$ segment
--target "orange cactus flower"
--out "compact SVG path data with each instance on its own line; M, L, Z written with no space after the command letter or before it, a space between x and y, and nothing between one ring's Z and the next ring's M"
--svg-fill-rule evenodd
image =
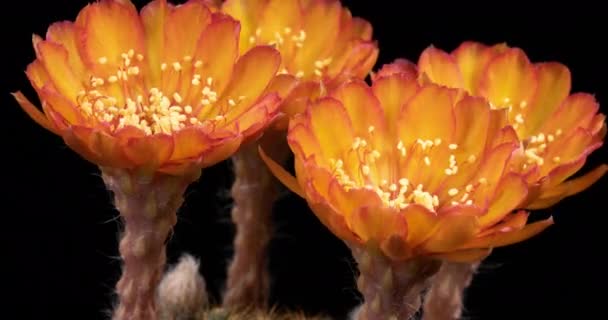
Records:
M242 29L240 40L240 48L241 52L260 44L269 44L275 46L281 53L283 59L279 73L287 76L277 78L278 86L282 87L285 94L289 93L294 75L300 84L297 89L289 94L282 108L287 115L292 116L303 111L308 99L315 98L351 78L363 79L371 70L378 56L378 47L372 39L372 27L367 21L352 16L349 10L342 7L339 0L227 0L221 9L241 21ZM287 123L286 119L277 123L277 127L286 129Z
M245 141L256 136L277 116L280 99L276 93L264 93L280 66L280 53L270 46L254 46L240 54L238 47L240 23L226 14L210 10L204 2L193 0L176 7L163 0L152 1L138 13L132 4L125 0L103 0L87 6L80 12L75 22L59 22L50 26L45 39L34 35L33 42L37 58L27 68L26 72L42 103L43 114L20 92L14 94L20 105L37 123L63 138L68 145L87 159L101 166L125 169L144 169L169 174L179 174L190 168L206 167L227 158Z
M378 78L371 88L362 81L352 81L343 85L326 97L310 104L305 113L297 116L289 123L288 142L295 155L296 179L261 152L273 173L288 187L306 199L317 216L337 236L354 245L376 244L385 255L395 260L404 260L420 256L430 256L452 261L475 261L486 256L490 248L509 244L529 238L553 223L551 219L527 225L527 212L511 213L527 197L528 189L523 177L505 170L507 161L520 145L508 124L505 110L493 110L484 99L464 95L462 91L431 84L421 85L406 75L397 73Z
M556 62L540 63L531 63L525 53L519 48L511 48L504 44L489 46L472 42L466 42L449 54L432 46L423 52L418 62L418 72L422 78L448 87L463 88L472 95L486 98L494 109L505 108L508 113L508 119L521 142L521 148L513 158L513 170L524 174L531 188L531 194L527 205L530 209L547 207L566 197L584 190L604 175L608 169L608 165L602 165L582 177L566 180L582 168L589 154L601 146L606 132L605 115L598 113L599 105L592 95L584 93L570 94L571 84L570 72L566 66Z

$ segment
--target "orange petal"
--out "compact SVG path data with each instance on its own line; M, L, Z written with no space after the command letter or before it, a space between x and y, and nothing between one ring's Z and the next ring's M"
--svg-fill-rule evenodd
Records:
M385 76L376 79L373 84L372 87L374 94L380 102L384 111L388 131L390 136L397 136L398 121L394 121L399 117L399 115L406 102L410 100L419 90L418 84L406 74L395 74L397 75Z
M132 163L130 161L125 155L117 140L113 137L103 132L90 128L79 126L72 126L71 131L78 140L82 144L93 154L95 163L100 166L108 166L118 168L128 168L132 167ZM86 156L90 155L88 152L82 156ZM69 144L68 140L65 142Z
M299 82L298 79L291 75L287 74L280 74L275 77L271 82L265 92L272 93L277 93L281 99L284 99L292 93L294 89L298 86Z
M30 82L38 93L41 89L41 88L51 81L51 80L43 64L40 60L36 59L26 67L26 74Z
M501 107L505 107L512 104L516 107L523 101L529 102L532 99L537 87L537 76L534 68L523 51L515 47L492 59L489 63L482 79L481 88L482 93L494 106Z
M195 52L199 39L204 30L211 21L211 13L205 4L199 1L189 1L173 9L170 14L166 17L164 31L165 36L163 52L164 52L164 62L169 63L180 61L186 56L193 56ZM213 60L206 62L215 62Z
M302 9L299 1L267 0L263 9L259 22L259 27L261 31L260 37L261 43L269 43L272 41L277 41L275 34L283 35L286 27L296 32L302 28ZM284 37L291 37L291 35L287 35Z
M576 93L568 97L550 119L547 119L545 124L541 130L547 134L555 133L558 129L567 134L579 127L587 128L595 115L599 109L599 105L595 97L589 94L581 93Z
M530 214L524 211L519 211L519 212L512 214L507 215L502 222L499 223L481 232L477 236L478 238L482 238L495 233L505 232L509 232L522 229L526 224L529 215Z
M241 54L251 47L249 39L254 33L257 27L263 8L267 1L251 0L226 0L222 5L222 9L221 11L233 17L241 23L241 34L239 46Z
M288 133L288 142L291 147L292 145L292 150L295 156L301 158L299 159L304 160L312 156L317 154L321 155L321 147L318 140L311 131L309 127L304 123L296 123L291 125ZM300 119L304 117L299 116Z
M608 170L608 165L603 164L581 177L569 180L551 188L542 194L541 198L529 205L529 209L542 209L551 206L564 198L578 193L588 188L600 179Z
M368 131L370 126L381 129L385 127L385 116L379 101L374 95L371 89L362 81L352 81L341 86L330 95L340 101L344 107L352 124L354 132L357 136L368 136Z
M84 128L89 131L86 136L81 132L77 135L74 133L73 128L69 128L62 132L62 137L64 141L71 149L77 153L82 157L88 161L94 164L101 165L110 165L105 159L91 150L88 141L89 141L88 136L92 133L92 129Z
M77 43L80 30L71 22L67 21L53 23L47 30L46 40L54 42L63 46L67 52L68 62L72 70L76 77L82 79L86 76L84 63L83 62L78 51Z
M314 63L318 60L323 60L329 56L337 38L340 29L341 13L342 8L340 2L336 1L326 2L328 1L314 1L305 11L306 15L304 17L303 28L306 33L305 45L300 48L295 57L295 63L306 75L311 74L315 67Z
M527 183L518 175L514 173L508 174L501 180L494 193L494 198L493 198L486 214L479 217L479 223L482 228L492 225L502 220L507 215L520 205L527 195Z
M80 112L74 102L69 100L64 96L57 93L51 85L47 85L40 91L41 99L45 103L54 111L60 114L65 121L67 121L67 124L82 124L84 120Z
M242 135L239 135L228 138L222 139L221 143L217 143L211 148L202 155L201 164L203 168L209 167L227 159L234 155L234 154L239 148L242 144L244 138Z
M320 221L336 236L344 241L348 243L357 243L360 241L356 236L347 226L343 217L332 208L326 202L314 203L309 202L308 204L311 209Z
M151 170L156 170L160 165L169 160L172 154L174 147L173 137L165 134L158 134L156 135L137 138L131 138L126 141L123 149L125 154L132 162L135 166L147 168Z
M466 97L459 101L454 109L456 126L454 143L457 143L459 151L467 155L471 154L477 156L482 153L486 143L487 134L490 124L490 108L486 100L482 98L472 97Z
M258 100L263 91L267 88L271 80L273 79L280 64L280 55L276 50L268 46L256 46L239 59L235 66L230 82L217 105L228 105L229 99L240 100L236 106L230 108L227 115L228 118L230 113L241 113L250 107L252 103ZM209 115L214 117L214 114Z
M395 61L389 64L383 65L381 69L371 77L374 83L381 78L389 76L396 74L401 74L405 75L409 79L416 79L418 73L416 65L408 60L404 59L396 59Z
M259 153L262 159L266 164L275 177L288 188L299 196L305 199L305 195L303 191L295 177L288 172L280 165L266 155L264 151L260 148L258 148Z
M376 193L370 190L357 188L352 188L347 191L337 180L333 180L329 186L328 196L331 203L344 217L348 225L351 226L352 218L353 213L363 205L370 207L381 207L382 203Z
M426 252L448 252L454 250L474 237L478 229L479 225L478 218L479 210L470 206L463 206L458 208L456 212L452 213L447 212L439 217L439 221L432 235L422 246Z
M445 141L450 141L454 133L455 121L453 108L454 102L453 97L454 91L434 85L428 85L421 88L418 93L411 98L406 104L400 113L397 121L400 125L398 128L399 136L405 145L409 145L418 139L427 140L432 140L439 138Z
M210 136L199 127L191 126L180 130L174 133L174 145L171 157L171 160L177 160L197 158L205 151L212 147L215 142Z
M310 120L310 127L320 144L323 154L323 158L328 159L332 158L337 159L342 156L343 152L349 149L352 144L354 138L354 134L351 122L345 109L340 102L332 98L323 98L309 105L307 112L307 116Z
M542 63L535 65L538 81L538 87L532 103L529 103L528 109L524 111L525 126L528 133L533 133L544 124L554 112L568 96L571 86L571 76L567 67L558 63Z
M146 49L143 25L134 6L122 4L118 1L104 0L90 4L81 11L76 20L76 25L82 29L78 43L80 52L84 62L88 67L97 72L99 76L105 77L115 73L118 67L122 65L122 55L132 49L137 53L144 53ZM98 60L104 56L107 60L103 65Z
M504 246L523 241L536 235L554 223L552 218L548 218L548 219L533 223L526 226L520 230L501 233L497 233L492 235L481 238L477 238L468 242L468 243L461 247L461 249L472 248L491 248Z
M472 199L474 203L484 203L485 201L489 201L489 197L494 194L494 191L499 181L502 176L507 163L517 146L511 143L506 143L500 145L489 151L481 161L475 179L472 183L477 183L480 179L485 182L480 184L472 195Z
M40 41L37 46L40 53L40 59L44 66L50 79L59 93L69 99L72 103L76 103L76 97L79 92L84 89L81 81L85 79L78 79L75 74L74 74L68 61L68 54L66 49L60 45L47 41Z
M147 50L144 54L147 61L146 65L145 80L148 87L160 87L162 71L160 67L165 46L165 23L169 13L169 9L166 0L154 0L142 8L141 13L141 18L145 32L145 41Z
M380 243L394 235L402 238L407 232L407 224L403 215L398 212L394 209L386 207L369 207L364 205L353 212L352 221L352 230L365 242L372 241L376 243Z
M238 55L238 40L240 28L240 23L229 16L214 14L212 23L207 27L201 36L196 49L195 59L203 61L203 65L200 72L204 80L208 78L213 78L213 90L221 96L223 91L231 80L230 76L233 72L234 65ZM239 99L238 96L230 97Z
M13 96L24 111L37 123L44 128L54 133L55 134L59 135L59 132L57 130L43 113L37 108L19 91L12 93Z
M548 162L557 157L561 158L560 163L566 163L577 160L582 156L587 154L601 145L597 143L593 143L593 137L588 130L579 127L571 132L565 132L565 135L571 134L565 137L560 137L552 142L547 149L545 157ZM588 149L594 147L590 150Z
M487 257L491 253L491 249L476 249L460 250L451 252L436 254L431 255L430 257L438 259L455 263L472 263L476 262L481 261Z
M236 122L242 135L246 138L261 132L276 118L280 104L280 99L277 94L268 94L262 98L259 102L255 103L251 108L236 116ZM225 117L232 117L231 112Z
M462 75L464 88L470 93L476 95L478 94L479 87L483 72L487 64L495 55L488 48L488 47L480 43L474 42L463 42L457 49L453 51L452 55L454 56Z
M429 238L436 228L439 221L437 215L421 205L415 204L411 204L401 211L401 213L404 217L407 223L407 242L410 247L415 247Z
M464 86L463 78L456 61L453 57L445 52L431 46L424 50L420 57L418 64L418 70L420 74L425 73L434 83L453 88L463 88Z

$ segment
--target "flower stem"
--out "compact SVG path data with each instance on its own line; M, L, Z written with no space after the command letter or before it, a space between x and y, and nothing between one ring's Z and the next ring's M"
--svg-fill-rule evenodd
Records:
M370 248L351 247L354 257L357 262L360 273L357 283L358 288L364 298L364 302L354 319L359 320L409 320L417 313L421 305L421 292L427 288L430 279L438 270L440 263L434 260L417 259L398 262L391 260L376 249Z
M269 292L269 276L267 268L267 248L272 235L272 208L279 193L279 185L258 154L258 143L251 143L244 146L233 157L233 161L235 173L235 181L231 189L234 205L232 211L232 218L237 228L237 232L234 242L234 256L228 271L227 286L223 302L224 307L230 309L263 309L267 307ZM281 161L285 159L288 154L288 148L284 141L278 140L269 150L277 160Z
M431 288L425 298L423 310L423 320L455 320L460 319L463 307L463 291L468 287L479 264L477 263L464 263L444 262L434 279Z
M111 168L102 168L102 176L106 185L114 194L115 204L124 223L124 232L120 241L119 250L123 263L123 269L121 277L116 286L119 299L119 303L114 315L114 320L157 320L156 299L155 295L166 260L165 251L165 242L177 220L177 211L183 201L183 194L188 185L199 177L200 171L183 176L172 176L161 174L146 174Z

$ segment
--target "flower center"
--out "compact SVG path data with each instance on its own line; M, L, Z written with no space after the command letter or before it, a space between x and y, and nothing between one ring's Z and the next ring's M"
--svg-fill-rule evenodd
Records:
M425 182L417 178L402 176L403 169L412 163L422 164L416 171L423 171L430 170L433 175L437 170L448 177L458 174L459 163L453 153L459 148L456 144L443 144L441 139L428 140L418 139L412 144L407 146L400 140L396 146L396 151L383 154L377 149L373 148L369 142L375 128L370 125L368 132L370 136L366 138L355 137L351 147L342 158L329 160L330 170L338 182L347 190L354 188L363 188L374 191L386 206L393 208L402 209L413 203L422 205L432 211L436 211L442 201L450 201L451 205L461 204L470 205L474 203L469 197L480 184L488 183L483 177L473 184L467 185L462 191L452 187L447 192L440 192L436 186L433 191L429 189ZM440 155L445 153L432 149L447 148L449 154L444 168L441 163L445 158L441 159ZM472 164L477 160L476 155L471 155L459 164ZM442 169L432 168L431 164ZM388 159L392 156L397 159ZM387 163L391 168L386 168Z
M77 95L78 105L84 116L107 125L109 129L113 131L129 126L137 127L149 135L161 133L169 134L191 125L200 125L205 124L216 125L225 120L223 116L229 108L235 106L246 97L235 99L228 99L225 105L217 106L215 116L209 119L202 117L218 102L218 94L214 89L214 79L210 77L205 78L199 73L204 63L199 60L194 61L191 56L184 56L182 61L176 61L169 64L163 62L160 66L162 87L175 88L166 92L156 87L148 88L143 76L145 57L131 49L121 55L121 63L113 74L106 77L91 76L88 87ZM108 61L108 57L99 57L98 64L105 65Z

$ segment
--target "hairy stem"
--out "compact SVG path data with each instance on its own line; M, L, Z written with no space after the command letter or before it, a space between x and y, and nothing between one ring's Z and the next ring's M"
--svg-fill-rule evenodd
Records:
M172 176L161 174L145 174L110 168L102 168L102 176L106 185L114 194L115 204L124 223L124 230L119 246L119 250L123 263L122 275L116 286L119 299L119 303L114 315L114 320L157 320L157 315L155 294L166 262L165 249L165 242L177 220L176 212L183 202L183 194L187 186L199 177L201 171L185 176Z
M423 310L423 320L455 320L460 319L463 307L463 292L470 284L474 274L479 264L477 263L462 263L444 262L436 276L430 289L425 298Z
M279 184L258 155L258 143L252 143L243 147L233 157L233 161L235 173L235 181L231 189L234 205L232 211L232 218L237 228L237 232L234 242L234 256L228 271L227 286L223 302L224 307L230 309L263 309L267 307L269 291L269 276L267 268L267 248L272 235L272 209L279 192ZM283 161L288 153L288 146L276 136L266 137L267 142L271 139L275 139L273 144L269 143L268 151L279 161Z
M359 320L409 320L417 313L421 305L421 293L428 287L430 278L436 273L440 265L439 261L418 259L399 262L391 260L378 251L370 248L351 247L354 257L357 262L360 273L357 283L358 288L364 298L364 303L360 308L354 319Z

